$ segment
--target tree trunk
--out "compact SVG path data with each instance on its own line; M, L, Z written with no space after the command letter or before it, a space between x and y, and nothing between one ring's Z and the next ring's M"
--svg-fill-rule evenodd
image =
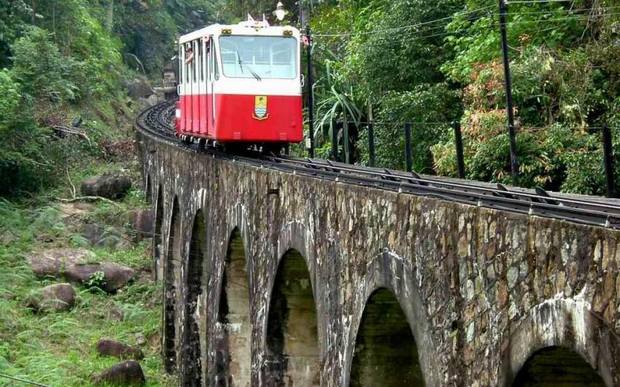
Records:
M114 23L114 0L109 0L109 3L107 8L106 23L106 28L108 31L112 31Z

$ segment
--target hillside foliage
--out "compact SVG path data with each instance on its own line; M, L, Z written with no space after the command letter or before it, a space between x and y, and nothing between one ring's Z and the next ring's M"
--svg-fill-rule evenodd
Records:
M396 0L388 2L380 0L285 0L284 5L289 12L285 22L300 26L300 8L314 31L313 61L315 74L315 133L319 156L328 156L333 133L343 145L342 125L335 122L348 119L355 163L369 164L367 121L375 122L378 166L404 169L404 122L412 122L414 167L417 172L457 176L452 125L459 122L464 136L466 173L469 178L506 183L511 182L497 2L493 0ZM139 75L157 79L174 54L174 38L180 34L214 22L237 22L249 15L271 19L276 1L188 0L34 0L17 0L0 3L0 88L4 93L0 109L0 176L11 184L0 187L0 194L17 194L48 185L64 173L62 166L82 158L73 151L97 153L96 140L103 137L96 129L116 124L117 117L130 111L124 88L127 81ZM614 0L573 0L562 2L527 1L509 4L508 31L516 116L520 185L572 192L601 194L605 191L601 144L601 126L611 126L616 147L620 146L620 8ZM76 146L55 129L86 115L96 144ZM620 161L615 164L620 176Z
M0 195L18 196L51 185L66 174L66 168L83 160L85 155L97 156L101 151L99 142L118 135L120 127L131 122L131 104L126 95L125 84L137 76L159 79L162 69L174 55L174 39L180 34L225 18L223 2L199 0L132 0L128 1L108 0L15 0L0 2L0 156L0 180L7 183L0 185ZM86 143L77 141L61 130L77 122L83 122L82 126L92 142Z
M350 130L356 146L355 161L364 164L369 162L366 121L375 121L377 165L404 169L404 122L412 122L414 169L419 172L457 176L456 155L452 126L455 120L461 124L464 139L466 172L468 178L505 183L511 182L498 5L496 0L443 0L434 2L412 0L378 1L351 1L316 2L312 22L315 35L316 91L319 149L328 148L334 121L346 118L355 127ZM601 126L612 127L616 149L620 154L620 8L613 0L575 0L563 2L520 2L509 5L507 25L518 131L519 185L590 194L603 194L605 190L601 143ZM620 162L616 162L616 174L620 177ZM339 130L339 142L344 141Z

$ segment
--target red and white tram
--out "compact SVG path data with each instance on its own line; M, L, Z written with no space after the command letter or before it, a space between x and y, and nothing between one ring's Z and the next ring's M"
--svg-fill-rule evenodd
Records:
M177 136L186 139L206 139L221 143L246 143L272 145L303 141L301 78L300 65L300 34L296 28L288 26L271 26L265 21L250 20L234 25L212 25L180 37L179 42L179 81L178 88L179 100L177 104L175 125Z

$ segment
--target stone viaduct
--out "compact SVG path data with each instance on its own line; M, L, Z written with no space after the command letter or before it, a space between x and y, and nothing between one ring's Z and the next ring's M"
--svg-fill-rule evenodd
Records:
M154 252L157 270L164 284L163 356L167 371L178 374L183 385L262 386L486 386L543 385L548 380L574 385L620 386L620 231L506 212L329 181L223 160L160 140L142 132L137 134L147 196L156 210Z

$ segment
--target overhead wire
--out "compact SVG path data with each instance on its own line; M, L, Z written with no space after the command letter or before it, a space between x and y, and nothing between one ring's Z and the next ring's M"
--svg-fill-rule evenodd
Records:
M453 15L432 20L428 21L411 24L397 27L387 28L382 30L360 31L359 32L328 34L313 34L312 37L336 37L356 35L370 35L380 33L384 33L395 32L408 29L421 27L443 21L452 19L457 16L461 16L482 11L487 10L494 7L492 6L487 6L464 12L460 12Z
M426 34L422 33L418 34L396 35L376 36L375 41L387 43L401 43L415 38L418 39L427 39L445 36L452 36L462 32L466 32L470 30L470 26L450 31L444 31L433 34ZM507 22L507 26L516 25L532 25L544 23L550 23L552 22L557 23L568 20L579 20L581 19L586 20L590 18L587 14L577 18L575 17L571 17L547 19L543 19L527 21L511 21ZM543 31L556 29L560 26L556 25L546 29ZM431 32L440 28L436 27L425 32ZM606 15L620 15L620 12L616 13L609 13ZM494 20L492 25L496 26L498 22Z
M446 17L432 20L425 22L418 23L397 27L367 31L322 34L320 33L311 35L313 38L334 37L338 37L342 38L355 36L374 35L386 34L399 31L418 28L430 25L457 17L488 10L493 7L488 6L469 11L463 13L459 13ZM567 20L585 18L591 18L592 14L571 14L575 12L598 10L611 10L620 9L620 6L612 6L614 7L593 8L583 8L576 10L564 10L569 14L548 19L524 20L512 20L506 24L521 24L536 23ZM523 15L539 14L553 16L556 10L525 12L518 11L509 13L508 16L513 17ZM445 24L424 29L423 33L444 28L450 24L445 22ZM600 16L611 16L620 14L620 12L605 12ZM494 16L499 14L496 12L486 12L484 16ZM465 30L472 28L469 26L460 30ZM459 32L458 30L446 32L449 33ZM404 35L409 38L412 35Z

